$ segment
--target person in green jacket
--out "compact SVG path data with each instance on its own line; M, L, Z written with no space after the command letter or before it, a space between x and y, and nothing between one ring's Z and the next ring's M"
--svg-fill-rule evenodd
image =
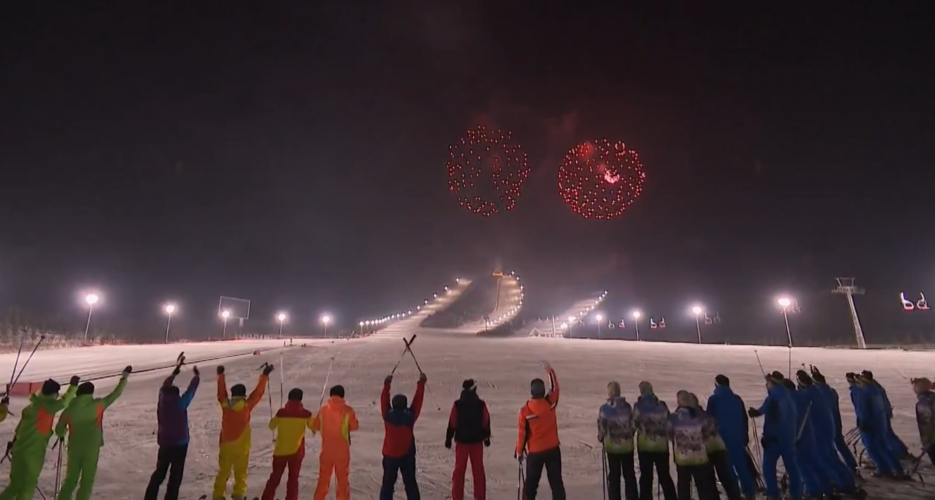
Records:
M56 434L60 440L64 439L66 427L68 431L67 464L66 474L57 498L71 500L76 486L80 483L77 493L77 500L90 500L97 471L100 448L104 445L102 424L104 411L110 407L121 395L127 383L127 379L132 370L132 366L126 366L116 388L104 398L94 398L94 383L86 382L78 386L75 398L63 412L55 429Z
M45 382L40 392L30 396L30 404L22 412L21 419L16 429L14 441L11 448L11 457L10 482L0 494L0 500L32 500L38 485L38 479L42 469L49 440L53 434L53 423L55 414L63 410L74 397L80 378L73 375L68 389L63 396L59 398L60 384L50 378Z

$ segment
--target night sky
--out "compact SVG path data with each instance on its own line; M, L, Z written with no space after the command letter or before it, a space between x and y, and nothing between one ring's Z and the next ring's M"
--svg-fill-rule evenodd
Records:
M935 36L926 2L899 2L899 8L850 2L753 3L617 6L612 2L560 2L399 0L391 2L136 2L89 6L87 2L19 2L0 14L0 303L82 318L78 292L94 287L104 295L101 314L158 325L159 304L170 298L180 303L182 323L212 325L219 294L250 298L257 321L287 308L296 322L310 324L324 310L344 324L410 307L458 274L488 273L498 262L524 276L531 312L551 313L586 291L609 289L617 307L662 311L676 326L694 300L715 308L735 332L777 328L776 293L791 292L817 328L838 329L847 338L849 324L844 299L828 294L836 276L856 276L869 293L861 299L868 338L900 325L926 329L935 319L901 314L897 292L934 291L931 222L935 208L931 151L935 141ZM531 173L515 211L487 219L467 213L446 190L447 146L478 123L509 129L528 152ZM643 196L621 217L611 221L587 221L565 207L557 191L557 168L567 149L597 137L620 140L639 151L647 175Z

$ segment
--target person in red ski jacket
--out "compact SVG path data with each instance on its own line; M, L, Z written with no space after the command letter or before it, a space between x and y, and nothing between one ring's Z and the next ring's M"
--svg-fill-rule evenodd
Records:
M385 425L385 437L382 451L384 473L379 500L393 500L396 479L401 473L408 500L421 500L416 477L416 450L413 429L421 411L427 377L421 372L411 407L405 395L399 394L390 399L392 375L386 377L381 395L381 411Z
M463 500L466 469L470 458L474 485L474 500L486 500L486 487L482 448L490 446L490 417L485 402L477 396L475 383L473 379L463 381L460 399L453 403L447 429L445 447L451 449L453 439L456 443L455 454L455 465L452 477L452 500Z

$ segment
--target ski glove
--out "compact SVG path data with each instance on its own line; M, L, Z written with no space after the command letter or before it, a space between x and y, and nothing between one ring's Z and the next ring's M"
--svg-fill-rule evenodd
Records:
M76 386L78 385L80 381L80 376L79 378L76 374L75 376L72 376L70 380L70 385L72 386Z
M194 366L193 368L193 372L196 377L200 377L200 372L197 366Z
M10 400L9 401L9 397L3 397L1 401L0 399L0 405L8 405Z
M446 439L445 444L445 448L450 450L452 446L452 440L450 439Z
M490 447L491 443L489 436L488 438L485 438L484 442L484 446L486 447Z
M269 376L272 371L273 373L274 367L272 364L266 364L268 365L264 368L263 373L264 376Z
M177 367L173 370L172 375L175 376L179 375L181 371L179 366L175 366Z
M225 369L223 365L219 365L216 370L218 375L220 375L224 374L224 371Z
M762 414L757 409L750 407L748 410L748 416L752 418L756 418Z
M123 371L122 374L122 378L127 378L130 373L132 373L132 366L128 365Z
M390 375L386 377L384 381L385 384L391 384L394 376Z
M427 375L424 373L420 373L420 376L419 381L424 383L425 382L427 381Z

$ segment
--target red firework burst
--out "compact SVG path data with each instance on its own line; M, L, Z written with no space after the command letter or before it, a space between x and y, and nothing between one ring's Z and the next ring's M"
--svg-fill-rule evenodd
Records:
M449 189L458 199L461 206L475 214L487 217L503 211L513 210L520 195L522 186L529 175L527 156L520 145L513 142L510 134L497 129L490 130L483 126L478 126L467 131L457 144L449 146L450 157L447 163Z
M565 203L576 213L587 219L611 219L619 216L641 196L645 174L637 152L629 148L622 142L611 143L604 139L596 141L583 143L568 151L558 172L558 189Z

